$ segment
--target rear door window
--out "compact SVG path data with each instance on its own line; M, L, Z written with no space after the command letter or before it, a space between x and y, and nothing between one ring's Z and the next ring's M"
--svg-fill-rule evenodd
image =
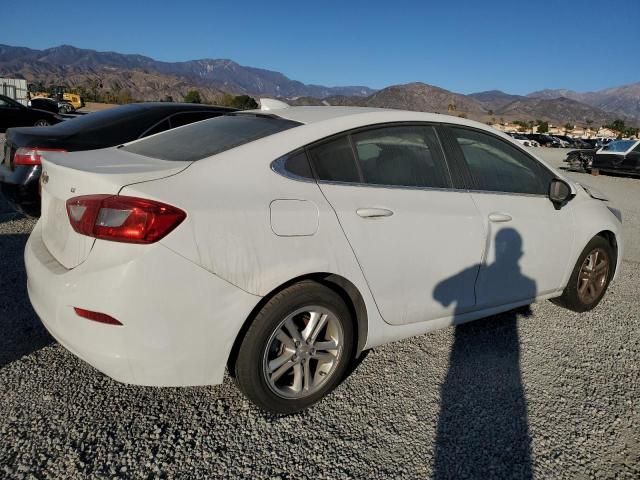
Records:
M149 137L121 147L125 151L159 159L174 161L196 161L291 128L299 125L299 123L278 118L264 116L239 114L235 115L220 116L188 125L182 128L169 130L159 135Z
M364 183L376 185L418 187L444 188L449 186L448 175L443 157L435 131L431 126L420 126L404 125L387 127L356 133L352 137Z

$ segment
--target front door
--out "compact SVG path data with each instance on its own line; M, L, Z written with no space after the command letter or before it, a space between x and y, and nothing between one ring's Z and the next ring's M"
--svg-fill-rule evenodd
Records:
M454 136L456 141L449 144L456 148L468 167L473 185L471 195L479 210L487 231L487 244L476 286L477 308L484 308L531 300L535 297L559 291L568 269L574 238L574 229L570 203L557 211L548 197L549 184L554 175L550 170L518 148L496 136L477 130L460 127L449 127L448 131Z

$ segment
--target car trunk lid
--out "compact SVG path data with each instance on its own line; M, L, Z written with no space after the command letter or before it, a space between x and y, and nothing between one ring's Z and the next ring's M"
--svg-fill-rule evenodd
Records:
M0 164L3 164L8 170L12 171L15 169L14 158L16 150L21 147L34 147L60 149L69 150L66 144L67 137L53 135L48 127L22 127L9 129L5 135L4 144L0 143L2 150L0 153Z
M72 269L86 260L95 242L94 238L77 233L73 228L69 220L66 208L67 200L77 196L95 194L117 194L124 187L131 184L163 178L176 174L188 167L189 162L174 162L155 159L122 151L115 148L72 153L46 153L42 159L41 193L42 199L41 218L43 241L50 253L67 269Z

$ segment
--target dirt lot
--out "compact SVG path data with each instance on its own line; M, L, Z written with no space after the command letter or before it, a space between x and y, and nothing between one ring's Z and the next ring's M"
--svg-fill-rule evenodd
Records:
M71 355L48 336L34 314L26 296L22 250L34 221L19 217L0 205L0 468L0 478L384 478L567 478L640 478L640 320L639 316L640 250L640 179L568 174L607 193L624 215L626 247L622 272L599 307L581 316L545 302L524 309L375 349L348 380L327 399L306 413L282 418L263 414L248 404L228 378L222 386L178 389L143 388L118 384ZM535 149L551 163L559 166L566 151Z

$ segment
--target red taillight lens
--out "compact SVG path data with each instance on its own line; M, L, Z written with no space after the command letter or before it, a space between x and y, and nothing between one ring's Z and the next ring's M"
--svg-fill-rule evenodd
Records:
M165 236L178 226L187 217L185 212L169 205L154 201L135 197L106 195L90 195L71 198L65 202L70 222L75 231L81 234L100 239L121 242L147 244L156 242Z
M66 152L66 150L62 149L45 148L35 147L20 147L15 152L13 161L15 165L24 165L28 166L39 165L41 164L42 154L49 152Z
M123 324L111 316L101 313L74 307L74 309L77 315L84 318L101 323L112 325L121 325Z

